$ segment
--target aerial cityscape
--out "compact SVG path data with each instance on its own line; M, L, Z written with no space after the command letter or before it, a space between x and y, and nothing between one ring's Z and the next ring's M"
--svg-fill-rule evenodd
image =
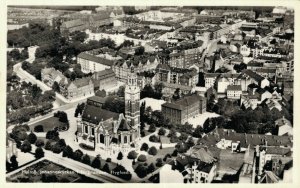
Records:
M6 182L15 183L29 182L56 183L182 183L186 184L205 183L248 183L257 184L280 183L293 183L293 149L294 21L294 8L279 6L102 6L7 6L7 17L6 138Z

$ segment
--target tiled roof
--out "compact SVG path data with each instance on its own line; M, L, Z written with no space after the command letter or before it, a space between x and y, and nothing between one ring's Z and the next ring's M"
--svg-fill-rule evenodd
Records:
M100 57L99 57L86 53L82 52L84 53L80 53L77 57L78 58L80 58L91 61L105 65L109 66L113 66L114 62L115 61L110 60Z
M204 100L204 97L196 95L196 94L193 95L185 97L184 98L171 103L165 103L161 105L166 107L173 108L180 110L182 110L186 108L186 107L191 105L195 103L201 101L199 100Z
M230 90L237 91L241 91L242 90L241 85L230 85L227 87L227 91Z
M62 27L68 28L77 27L75 26L85 25L85 21L84 23L81 19L77 19L75 20L67 21L62 23Z
M293 145L292 136L283 136L269 135L255 134L237 133L233 130L229 129L224 129L218 128L213 131L209 133L202 138L200 139L200 143L205 144L209 146L214 145L220 141L223 138L227 140L231 140L234 142L240 141L241 146L244 147L248 147L248 145L252 146L261 145L265 144L265 141L267 141L268 146L285 146L290 147Z
M94 73L93 78L95 78L97 80L108 78L113 76L114 78L115 74L114 71L111 69L107 69L97 72Z
M90 84L90 78L86 77L78 79L77 79L71 82L69 82L69 86L72 82L77 88L80 88L86 86Z
M259 82L265 79L264 78L264 77L261 76L251 70L247 69L246 69L242 71L242 73L247 75L255 80L255 81Z
M86 100L91 101L93 101L101 103L105 103L105 102L107 98L108 97L91 96L93 97L90 97Z
M101 108L89 105L86 105L86 106L83 112L82 116L82 120L98 125L100 121L104 121L108 119L113 118L115 120L117 120L120 114L112 112L107 110L101 109Z

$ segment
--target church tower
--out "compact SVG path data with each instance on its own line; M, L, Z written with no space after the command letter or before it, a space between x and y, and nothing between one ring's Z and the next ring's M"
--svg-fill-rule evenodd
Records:
M130 68L130 71L125 89L125 115L132 128L133 128L137 129L138 133L137 137L140 137L140 90L139 86L137 84L137 75L134 71L134 67L132 65Z

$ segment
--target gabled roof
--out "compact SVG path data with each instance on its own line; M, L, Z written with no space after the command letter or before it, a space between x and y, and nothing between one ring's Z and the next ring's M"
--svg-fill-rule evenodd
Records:
M75 27L78 26L85 25L85 21L84 23L81 19L77 19L75 20L67 21L62 23L62 27L69 28Z
M115 120L117 120L120 114L112 112L107 110L101 109L101 108L89 105L86 105L86 106L83 112L82 116L82 120L98 125L100 121L104 121L109 119L111 118Z
M233 91L242 91L241 85L230 85L227 87L227 91L230 91L228 90Z
M84 52L82 53L81 53L76 57L79 58L80 58L91 61L102 64L108 66L113 66L114 62L115 61L110 60L100 57L95 56Z
M84 78L77 79L71 82L69 82L68 86L72 84L72 83L78 88L80 88L86 86L90 84L90 78L86 77L82 77Z
M256 73L251 70L247 69L244 69L242 72L242 73L247 75L252 78L256 81L259 82L265 79L265 78Z
M166 107L173 108L180 110L182 110L186 108L186 107L196 103L197 102L202 101L200 100L204 100L204 97L194 94L194 95L184 97L184 98L171 103L165 103L161 105Z

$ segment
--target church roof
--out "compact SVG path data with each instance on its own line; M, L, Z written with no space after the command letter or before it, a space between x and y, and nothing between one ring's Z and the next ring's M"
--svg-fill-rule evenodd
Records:
M95 124L99 124L100 121L104 121L109 119L111 118L115 120L117 120L120 114L112 112L107 110L101 109L101 108L89 105L86 105L86 106L83 112L82 116L82 120Z

